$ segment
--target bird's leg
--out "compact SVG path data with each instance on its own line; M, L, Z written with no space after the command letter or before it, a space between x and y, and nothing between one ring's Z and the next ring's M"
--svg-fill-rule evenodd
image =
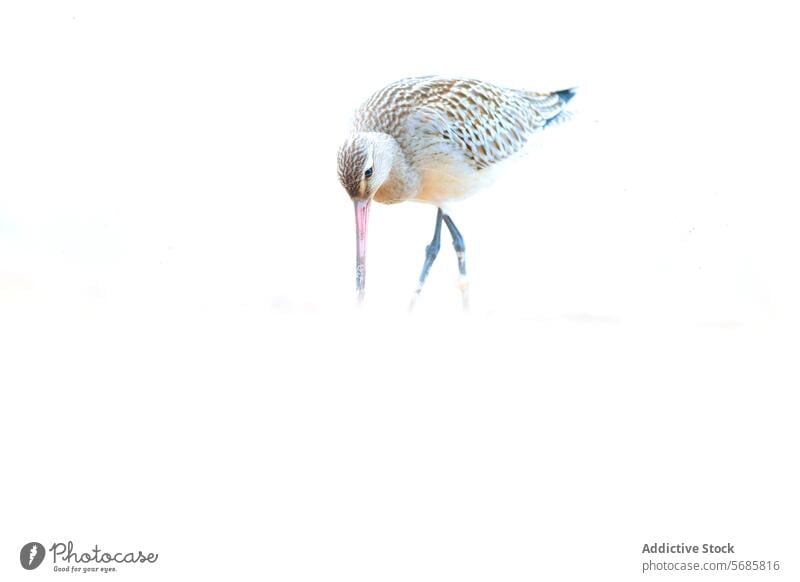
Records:
M467 310L469 306L468 295L468 283L466 274L465 257L465 245L463 237L455 225L451 217L445 214L443 218L453 239L453 244L458 260L459 273L460 273L459 287L461 291L463 308Z
M442 210L438 208L434 235L432 241L426 248L425 261L420 275L419 280L410 304L409 308L413 309L415 302L421 291L430 269L440 249L441 227L444 214Z

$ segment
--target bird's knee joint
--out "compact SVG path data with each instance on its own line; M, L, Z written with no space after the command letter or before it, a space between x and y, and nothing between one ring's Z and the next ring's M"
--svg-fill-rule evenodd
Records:
M454 248L456 252L459 256L459 258L463 258L463 256L465 252L465 245L462 239L462 241L455 240L453 243Z
M432 243L426 247L426 257L432 259L436 257L440 249L440 245L437 243Z

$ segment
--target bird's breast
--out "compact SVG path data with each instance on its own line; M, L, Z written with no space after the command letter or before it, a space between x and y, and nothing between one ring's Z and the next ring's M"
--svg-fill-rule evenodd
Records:
M445 151L426 156L415 156L414 162L403 164L402 168L392 171L386 180L375 194L374 199L379 202L389 204L409 200L419 201L438 205L459 200L474 193L492 181L495 168L477 169L459 152Z
M421 188L413 199L434 204L441 204L447 202L453 202L471 195L486 185L491 179L491 171L477 170L465 163L450 163L444 161L437 163L433 163L422 171Z

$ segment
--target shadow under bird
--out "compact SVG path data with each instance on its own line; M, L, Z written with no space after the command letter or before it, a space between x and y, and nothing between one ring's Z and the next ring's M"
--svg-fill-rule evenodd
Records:
M434 235L426 250L424 263L412 301L413 306L440 248L441 229L443 221L451 235L458 260L463 306L467 309L468 303L464 239L449 214L449 204L472 194L488 184L499 163L517 154L532 135L564 117L565 106L575 94L575 89L547 92L534 92L500 87L482 81L429 76L404 79L391 84L371 96L356 112L351 132L339 149L337 158L339 180L354 203L356 224L356 282L359 304L364 298L366 267L366 245L368 214L372 200L386 204L408 201L424 202L437 207Z

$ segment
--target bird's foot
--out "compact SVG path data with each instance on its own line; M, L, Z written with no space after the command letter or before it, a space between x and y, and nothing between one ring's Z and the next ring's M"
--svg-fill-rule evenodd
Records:
M413 312L418 298L422 289L422 284L418 285L413 294L408 306L408 311Z
M462 305L464 312L469 311L469 288L468 279L463 275L459 277L458 286L461 292L462 300Z

